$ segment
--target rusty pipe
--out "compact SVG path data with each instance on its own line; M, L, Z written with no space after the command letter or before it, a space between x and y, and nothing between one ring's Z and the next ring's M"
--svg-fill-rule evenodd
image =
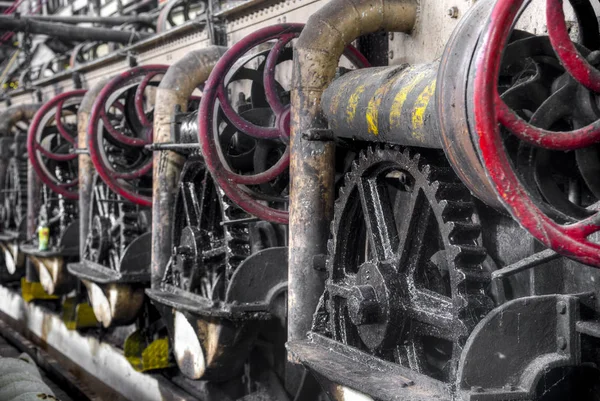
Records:
M170 143L175 142L171 129L172 118L178 106L183 113L187 110L187 103L194 90L207 80L214 66L227 49L224 47L212 46L191 52L170 67L164 76L157 90L154 117L154 143ZM154 155L153 163L152 254L152 288L158 288L164 274L164 270L171 255L172 212L178 187L179 177L185 160L183 156L173 151L157 151Z
M88 152L84 152L87 148L87 128L91 111L94 103L99 94L106 84L110 81L112 77L107 77L98 82L89 90L85 94L80 104L77 115L78 131L78 147L79 151L78 162L79 196L79 220L80 228L79 232L80 260L84 260L84 255L86 243L90 222L91 198L93 187L95 171L91 158Z
M334 78L339 60L345 47L360 36L381 30L408 33L414 28L418 12L418 0L332 0L310 17L295 47L292 89L291 150L290 236L288 306L288 341L303 339L310 328L312 317L323 290L324 281L322 275L313 268L315 257L326 254L326 246L329 234L329 224L333 217L334 193L334 143L303 139L302 134L314 129L327 129L321 106L322 93Z
M113 42L125 44L135 43L140 40L148 38L153 35L147 33L114 29L90 27L82 27L58 23L50 23L26 17L15 18L7 16L0 16L0 31L11 31L26 32L34 34L46 35L55 38L72 41L94 41Z
M439 63L433 63L407 67L401 66L371 68L352 71L335 80L324 92L322 98L322 108L331 129L336 137L409 146L442 149L442 143L435 101L436 81Z
M11 132L12 127L17 123L21 121L28 121L32 119L37 111L42 106L39 104L19 104L7 108L4 112L0 113L0 136L9 136Z

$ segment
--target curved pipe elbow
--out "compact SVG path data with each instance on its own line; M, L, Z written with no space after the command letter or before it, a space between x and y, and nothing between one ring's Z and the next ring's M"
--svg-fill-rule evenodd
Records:
M413 30L418 16L418 0L332 0L320 10L310 17L296 45L294 76L294 90L322 90L326 88L334 77L339 60L346 46L360 36L382 30L388 32L403 32L408 33Z
M22 121L31 120L34 116L41 106L41 104L22 104L16 105L10 107L0 114L0 136L4 137L10 135L11 129L17 122Z
M172 142L170 126L172 116L176 106L180 107L181 111L185 112L187 109L187 103L189 98L195 89L207 80L214 67L227 48L218 46L210 46L210 47L194 51L188 54L183 58L174 64L170 66L167 72L159 84L156 96L156 110L154 116L154 143Z
M227 48L215 46L194 51L190 53L169 68L158 87L155 103L153 143L173 143L175 139L172 134L171 125L176 106L183 112L187 111L188 101L194 90L207 80L214 67ZM153 190L152 271L152 288L156 288L160 285L166 266L171 255L171 230L172 218L171 211L175 201L180 174L185 160L183 156L171 151L158 151L154 153L153 168Z

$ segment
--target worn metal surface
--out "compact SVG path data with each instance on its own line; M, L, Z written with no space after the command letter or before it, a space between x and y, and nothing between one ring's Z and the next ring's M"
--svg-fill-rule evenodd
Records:
M322 98L322 107L330 128L337 137L373 142L432 148L441 148L441 143L434 101L438 63L424 65L370 68L352 71L335 80L324 92Z
M79 198L79 219L80 225L79 236L80 256L83 256L90 223L90 211L91 197L95 173L91 159L87 151L87 145L88 141L87 134L87 128L92 107L98 95L103 88L109 81L112 77L106 77L91 88L87 92L82 99L78 109L77 116L78 131L77 138L77 147L79 151L78 162Z
M359 36L382 29L388 31L410 32L415 23L418 3L408 0L366 2L333 0L312 15L296 45L294 57L294 72L291 95L292 110L290 139L291 143L290 237L288 316L288 341L304 338L310 327L310 321L323 288L323 276L311 268L315 256L326 253L329 224L333 217L334 187L334 144L303 140L302 135L311 129L327 129L321 106L322 93L331 82L336 72L337 65L346 45Z
M205 49L193 51L176 63L169 67L158 88L156 96L156 108L154 114L154 143L175 143L177 139L172 136L172 127L173 117L178 107L181 112L186 112L189 99L194 91L205 82L216 63L226 49L221 47L212 46ZM164 271L171 254L171 240L173 216L172 212L181 170L184 162L184 157L174 151L159 151L153 155L153 205L152 256L152 288L157 287L164 275Z
M302 363L312 371L318 372L317 378L325 390L331 389L332 384L345 386L359 393L366 394L377 400L410 401L429 401L434 400L447 401L452 399L450 391L443 383L398 365L381 360L355 349L344 347L339 343L321 335L313 334L309 340L288 342L287 347L291 358L297 363ZM338 397L333 399L337 401L351 401L355 398L344 399ZM366 399L357 397L356 401Z
M582 345L584 341L577 330L578 322L582 317L581 312L590 301L589 296L548 295L544 296L523 298L506 303L489 314L478 326L466 345L459 369L458 383L463 399L470 400L523 399L539 399L553 387L562 387L571 391L571 396L576 398L587 397L586 386L595 386L598 382L590 377L584 386L569 387L577 374L576 371L560 373L554 383L552 372L562 367L582 368L583 358L592 363L595 357L582 355ZM592 365L593 375L598 376L597 368Z

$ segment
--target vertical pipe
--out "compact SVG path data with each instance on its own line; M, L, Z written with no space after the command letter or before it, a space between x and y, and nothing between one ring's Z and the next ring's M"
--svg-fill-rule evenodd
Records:
M41 191L42 187L42 183L37 174L30 163L28 163L27 170L27 205L26 228L26 240L30 240L36 233L37 226L38 222L39 212L42 206L42 195ZM33 263L28 258L26 264L26 279L30 282L35 282L39 281L38 275Z
M80 259L83 260L89 226L91 193L93 188L94 174L94 168L89 154L87 151L87 128L92 107L97 97L103 88L109 81L112 77L108 77L101 80L88 91L83 98L80 104L77 115L78 129L78 148L80 152L78 158L79 198L79 220L80 228L79 233L80 255Z
M227 49L223 47L213 46L207 48L194 51L190 53L169 68L158 88L156 98L156 107L154 115L154 143L172 143L176 140L172 137L171 122L177 105L184 113L187 109L188 99L196 88L206 81L217 62ZM154 154L153 165L152 250L152 288L157 288L160 284L167 264L171 255L172 213L178 188L179 178L185 159L181 154L173 151L158 151Z
M327 129L321 106L321 95L334 77L339 59L347 45L360 36L380 30L402 32L410 32L415 24L418 8L417 0L332 0L310 18L296 45L292 91L291 159L290 236L288 303L288 341L303 339L310 328L313 314L323 290L323 277L312 267L315 256L326 254L330 222L333 216L334 195L334 142L308 141L301 136L313 129Z

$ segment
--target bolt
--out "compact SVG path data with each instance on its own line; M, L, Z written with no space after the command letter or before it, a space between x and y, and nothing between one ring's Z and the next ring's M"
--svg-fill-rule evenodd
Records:
M388 55L389 57L389 59L393 59L394 57L394 53L393 51L389 51Z
M313 268L318 271L326 271L327 255L323 254L313 255Z
M484 392L483 388L480 386L472 386L471 389L472 392L476 393L480 393Z
M379 316L379 306L374 288L369 285L359 285L351 288L351 294L347 301L348 303L348 312L353 323L358 326L375 323Z
M449 8L447 13L448 15L449 16L454 19L458 18L459 11L458 7L454 6L450 8Z
M193 252L193 250L188 246L182 245L178 247L177 246L176 253L181 255L184 256L188 256L192 254Z
M564 315L565 314L567 310L567 306L565 302L563 301L559 301L557 304L557 312L562 315Z
M560 350L565 350L567 346L567 342L565 338L561 336L560 335L557 339L557 344Z

